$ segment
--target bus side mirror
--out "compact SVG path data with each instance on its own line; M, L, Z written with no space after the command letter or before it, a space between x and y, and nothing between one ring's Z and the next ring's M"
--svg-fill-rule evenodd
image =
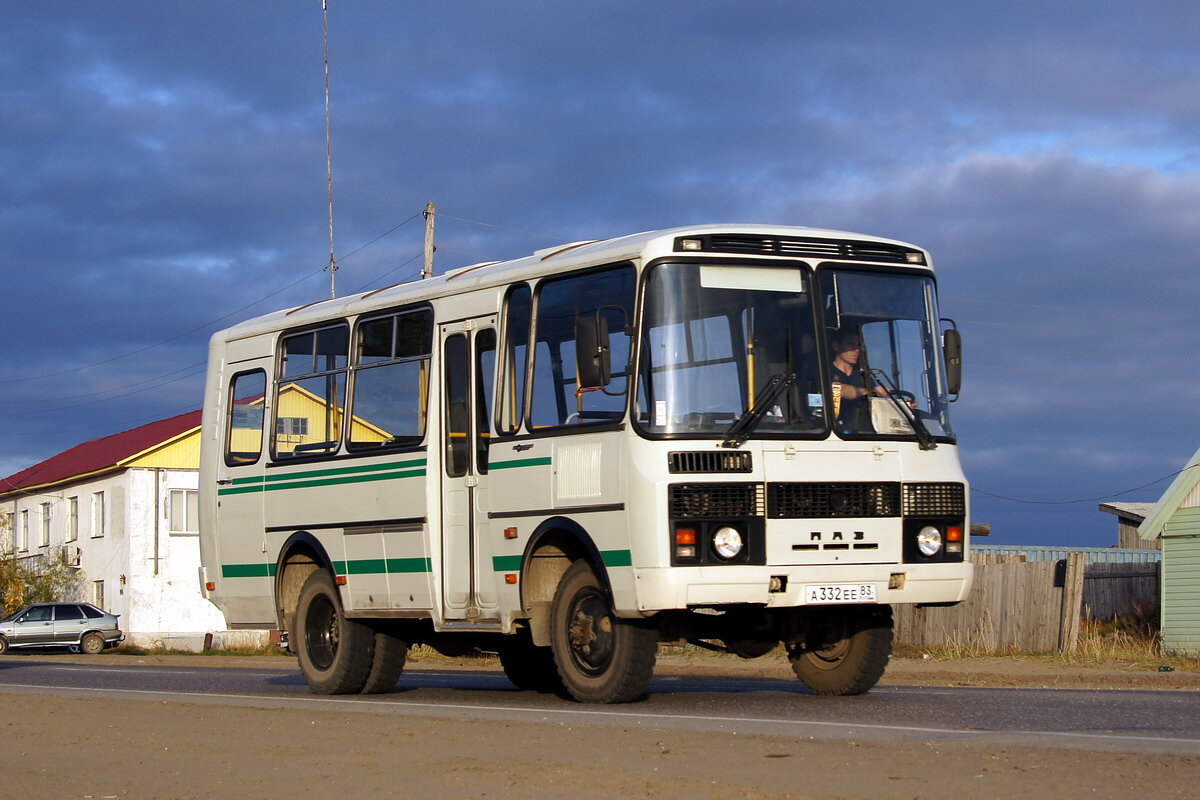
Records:
M962 345L960 332L955 328L950 328L943 332L943 348L947 368L948 392L956 396L960 393L962 378Z
M611 380L611 364L608 322L598 311L594 316L577 318L575 327L576 374L579 389L592 388L602 388L608 385Z

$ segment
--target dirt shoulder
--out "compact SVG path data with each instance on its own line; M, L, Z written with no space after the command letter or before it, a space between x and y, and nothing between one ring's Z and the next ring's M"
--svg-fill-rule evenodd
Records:
M1200 691L1200 671L1180 669L1160 673L1155 663L1093 662L1070 663L1058 657L1006 657L945 659L893 657L881 685L1176 690ZM794 680L792 670L781 650L758 659L746 660L728 654L660 652L655 674L659 676L746 680ZM297 668L294 659L287 656L164 655L157 654L133 655L112 652L99 656L72 655L54 652L26 652L7 656L14 659L26 658L76 663L218 667L269 667L283 669ZM472 671L501 669L497 659L490 657L447 658L422 649L410 655L409 666L415 669Z

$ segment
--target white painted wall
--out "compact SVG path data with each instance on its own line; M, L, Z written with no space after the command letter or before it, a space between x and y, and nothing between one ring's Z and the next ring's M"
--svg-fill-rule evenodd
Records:
M223 614L200 593L198 535L194 532L170 532L170 490L198 488L197 470L139 469L127 470L44 493L31 493L3 503L0 511L12 513L16 521L22 511L29 511L29 534L27 546L15 554L21 558L58 557L64 544L76 545L81 551L79 599L95 602L95 582L103 581L103 608L118 615L129 641L142 646L162 645L182 649L201 649L206 634L213 633L215 643L266 644L267 632L227 631ZM95 492L105 493L105 525L102 533L93 527L92 499ZM79 497L78 540L67 543L70 497ZM39 539L42 503L51 503L50 544L41 547Z

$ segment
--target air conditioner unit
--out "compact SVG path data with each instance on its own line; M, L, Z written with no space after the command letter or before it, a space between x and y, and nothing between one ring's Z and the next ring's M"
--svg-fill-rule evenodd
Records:
M79 546L69 545L63 545L61 549L61 556L65 565L73 567L79 567L81 563L81 552Z

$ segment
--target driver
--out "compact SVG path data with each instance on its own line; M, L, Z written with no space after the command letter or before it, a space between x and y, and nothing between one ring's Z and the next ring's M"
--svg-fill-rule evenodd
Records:
M843 327L832 334L830 342L833 353L831 376L833 395L833 409L838 431L846 433L869 430L867 411L867 398L872 395L883 397L887 395L886 389L877 384L867 389L859 362L862 349L861 337L856 327Z

